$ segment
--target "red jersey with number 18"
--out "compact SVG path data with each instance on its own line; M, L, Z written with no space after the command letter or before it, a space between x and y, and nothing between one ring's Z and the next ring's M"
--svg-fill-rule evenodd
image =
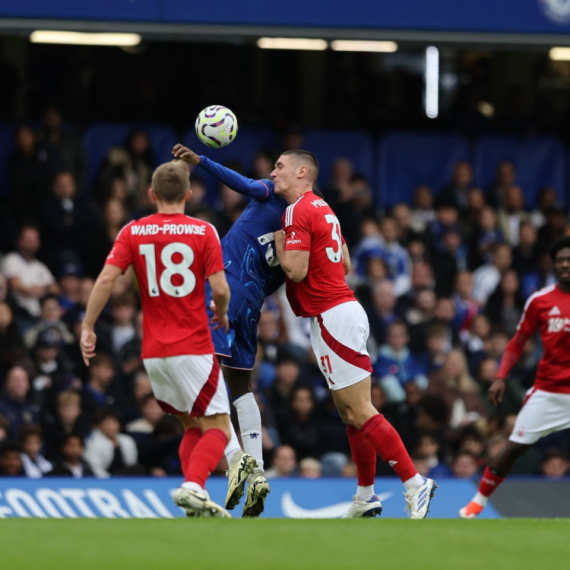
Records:
M205 304L205 281L207 277L224 269L221 245L215 228L209 223L181 214L163 214L159 213L130 223L121 230L105 263L114 265L125 271L132 263L139 285L143 314L143 333L142 358L162 358L172 356L210 354L214 352Z
M310 252L309 264L307 276L299 284L286 278L286 289L289 302L296 316L312 317L320 314L342 303L356 300L353 293L345 282L342 247L345 242L342 236L339 221L328 204L312 192L307 192L287 208L283 216L283 227L285 231L285 250L298 250Z

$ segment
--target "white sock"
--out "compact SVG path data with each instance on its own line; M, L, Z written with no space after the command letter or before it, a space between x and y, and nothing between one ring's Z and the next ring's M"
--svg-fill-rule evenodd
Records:
M229 441L225 449L224 453L228 463L229 465L236 453L241 451L241 448L236 432L230 419L230 430L231 436Z
M190 481L187 481L182 484L182 487L190 490L197 491L202 493L206 493L209 496L205 490L205 489L201 487L198 483Z
M257 462L257 468L263 471L262 438L262 428L260 411L256 401L252 392L248 392L234 401L234 405L237 411L242 441L245 452L255 458Z
M476 503L482 507L485 507L487 503L489 498L484 496L479 492L478 491L472 500L472 501Z
M416 489L422 486L422 484L423 486L425 481L423 476L422 476L418 473L416 473L416 475L403 483L405 488L407 491Z
M371 499L374 495L374 485L367 486L363 486L357 485L357 492L354 500L362 501L366 501Z

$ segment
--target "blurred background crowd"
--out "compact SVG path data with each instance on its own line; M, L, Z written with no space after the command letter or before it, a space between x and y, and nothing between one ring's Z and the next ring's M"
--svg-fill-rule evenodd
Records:
M554 239L570 233L569 217L554 188L544 186L534 207L525 207L525 192L518 184L515 164L500 161L491 187L479 187L470 161L458 160L445 187L418 185L411 200L384 208L375 198L375 182L356 170L351 160L339 155L321 177L321 190L337 215L351 253L353 269L347 279L366 311L370 322L369 350L373 364L372 402L398 430L420 473L438 477L472 478L506 442L541 355L539 339L530 340L509 379L504 402L495 410L485 396L495 376L500 358L521 316L525 301L534 291L555 282L548 250ZM98 349L89 369L82 362L78 342L80 325L91 289L118 232L126 222L155 212L148 194L148 181L157 162L149 132L133 128L123 145L109 147L89 184L86 177L92 159L78 135L55 109L49 109L35 128L22 124L15 132L15 146L8 159L8 187L0 217L0 475L36 477L59 476L181 475L177 449L183 432L179 423L159 409L140 358L142 319L136 281L130 271L120 278L97 327ZM264 452L271 477L355 476L346 434L309 344L309 321L294 317L282 291L266 300L259 325L254 388L262 414ZM243 197L221 184L214 188L197 167L191 173L193 194L186 213L213 223L222 237L247 204ZM514 469L519 474L561 477L570 469L570 439L565 431L541 439ZM269 178L278 151L303 146L303 134L289 131L280 140L280 148L258 148L249 164L233 162L226 165L252 178ZM392 475L391 468L379 462L378 475Z

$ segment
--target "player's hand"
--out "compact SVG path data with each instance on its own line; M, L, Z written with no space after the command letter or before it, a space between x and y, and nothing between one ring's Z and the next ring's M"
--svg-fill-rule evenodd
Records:
M217 310L217 308L213 300L210 304L210 310L215 314L211 319L212 329L217 330L224 327L224 331L227 333L229 329L229 321L227 313L220 315Z
M97 338L93 330L86 329L82 329L80 344L83 359L86 366L89 366L89 360L95 356L95 350L96 342Z
M490 402L496 407L502 401L505 389L505 380L500 378L496 378L489 389L488 396Z
M174 157L183 161L189 164L199 165L201 160L199 155L194 152L181 144L176 144L173 148L172 153Z

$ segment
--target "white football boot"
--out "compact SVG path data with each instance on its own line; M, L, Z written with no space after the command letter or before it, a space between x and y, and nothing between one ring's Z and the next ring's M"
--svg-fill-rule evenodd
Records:
M354 496L353 501L346 514L342 518L348 519L349 518L371 518L382 515L382 505L376 494L372 498L366 501L357 500L356 496Z
M270 491L269 484L262 470L257 469L247 478L247 496L242 515L245 518L252 518L257 517L263 512L266 498Z
M184 509L188 517L206 517L231 518L231 516L224 508L212 501L206 491L197 491L181 487L174 492L173 497L175 504Z
M424 477L424 484L420 487L416 489L408 491L404 493L406 502L406 509L411 519L424 519L429 511L429 506L432 499L438 486L434 480Z
M225 504L225 508L232 511L240 501L244 493L245 484L248 478L253 472L257 465L256 459L242 451L239 451L233 456L226 474L228 477L228 490Z

